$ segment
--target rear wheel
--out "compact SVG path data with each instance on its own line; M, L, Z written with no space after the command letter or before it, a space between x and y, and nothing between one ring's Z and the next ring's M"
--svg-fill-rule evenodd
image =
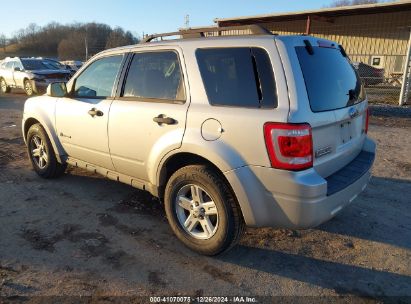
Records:
M216 255L224 251L229 249L238 242L244 229L244 224L240 210L235 199L224 180L212 169L206 166L200 165L195 165L181 168L172 175L167 184L165 194L165 207L168 220L171 227L178 238L189 248L202 254L209 255Z
M8 87L6 81L5 82L4 78L0 78L0 89L1 93L6 94L4 93L9 93L10 91L10 87Z
M28 154L31 162L34 169L38 175L44 178L55 178L61 176L64 172L67 166L66 164L62 164L58 162L54 152L54 150L48 137L43 127L39 124L33 124L30 128L27 134L27 144Z
M24 90L28 97L29 96L33 96L34 94L34 90L32 84L29 79L28 81L27 79L25 80L24 81Z

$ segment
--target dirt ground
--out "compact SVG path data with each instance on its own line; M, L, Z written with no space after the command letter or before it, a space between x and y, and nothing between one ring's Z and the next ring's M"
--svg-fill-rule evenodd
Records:
M65 176L56 180L39 179L32 170L27 159L20 129L24 94L0 95L0 302L13 299L17 296L54 296L59 295L104 297L109 296L188 295L221 296L331 296L348 301L384 299L395 302L411 302L411 107L401 109L384 105L373 105L369 135L378 142L378 152L371 182L365 192L334 219L316 228L302 231L263 229L248 229L240 244L228 253L212 258L200 256L185 248L173 235L168 225L160 202L146 193L77 169L70 168Z

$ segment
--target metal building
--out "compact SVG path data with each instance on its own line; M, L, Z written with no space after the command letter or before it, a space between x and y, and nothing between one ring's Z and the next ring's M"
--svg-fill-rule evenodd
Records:
M260 24L274 33L283 34L308 34L336 41L343 45L353 62L361 62L367 65L365 73L370 73L366 82L367 90L372 98L383 98L398 101L402 104L406 102L410 103L409 93L410 89L410 74L411 22L411 0L386 3L372 4L321 9L308 11L239 17L227 18L218 18L214 20L220 27L250 24ZM378 69L382 69L383 79L380 81L372 78L376 78L374 73Z

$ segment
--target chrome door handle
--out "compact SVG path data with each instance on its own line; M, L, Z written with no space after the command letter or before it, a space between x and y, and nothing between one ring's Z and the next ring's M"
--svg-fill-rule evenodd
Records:
M88 113L89 115L93 117L97 116L100 117L104 115L105 114L101 111L95 108L93 108L89 110Z
M164 124L172 125L177 123L178 122L174 119L163 114L161 114L156 117L153 118L153 121L159 124L159 125Z

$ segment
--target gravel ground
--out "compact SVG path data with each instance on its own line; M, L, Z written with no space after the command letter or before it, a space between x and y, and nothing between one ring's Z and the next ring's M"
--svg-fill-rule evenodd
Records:
M395 302L411 302L411 108L401 108L384 105L371 105L370 136L378 142L378 152L371 183L364 193L334 219L316 228L302 231L265 229L248 229L240 244L228 253L214 258L200 256L186 249L174 236L169 228L160 202L146 193L77 169L70 168L65 176L57 180L43 180L37 177L29 166L20 132L21 111L25 98L22 94L0 96L0 297L0 302L15 300L14 296L94 296L101 300L108 296L186 295L193 296L322 296L326 303L331 299L343 299L344 303L361 301L372 302L379 300ZM311 298L316 304L321 298Z

